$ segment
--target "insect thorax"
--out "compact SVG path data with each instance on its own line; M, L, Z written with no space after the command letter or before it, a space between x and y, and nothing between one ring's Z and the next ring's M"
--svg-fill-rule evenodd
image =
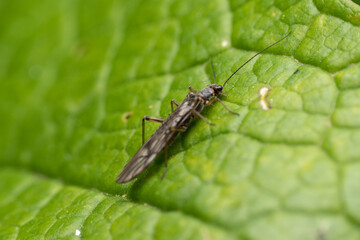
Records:
M212 88L208 87L205 88L201 90L197 93L197 96L201 98L205 101L208 101L212 95L213 97L214 95L214 90Z

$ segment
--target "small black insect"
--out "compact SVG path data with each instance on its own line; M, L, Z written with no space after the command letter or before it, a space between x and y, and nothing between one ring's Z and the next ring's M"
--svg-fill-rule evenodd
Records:
M205 121L208 125L214 125L209 122L200 113L204 107L211 105L216 101L223 105L226 110L231 113L237 115L239 115L231 111L218 97L219 96L224 95L222 91L228 81L245 65L258 55L286 38L291 34L289 32L286 36L257 53L243 64L234 72L230 76L223 85L217 85L213 63L211 60L211 64L214 77L214 83L199 91L194 90L190 85L189 89L190 91L181 104L178 103L174 100L171 101L171 106L172 112L167 119L145 116L142 121L142 146L133 157L126 165L123 170L117 178L116 182L120 184L128 182L132 180L142 172L149 164L153 162L156 157L161 151L165 150L165 166L162 178L164 177L167 166L167 147L172 143L179 132L184 132L188 127L192 118L198 117ZM160 127L150 136L148 140L144 143L145 127L145 120L162 123ZM178 107L174 110L173 105Z

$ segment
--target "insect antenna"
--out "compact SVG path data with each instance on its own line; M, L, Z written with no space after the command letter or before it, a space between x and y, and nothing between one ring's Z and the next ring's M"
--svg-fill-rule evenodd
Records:
M243 67L248 63L254 58L258 55L263 52L280 42L286 38L292 33L290 31L286 36L276 42L265 48L259 52L257 53L249 59L243 64L234 72L230 75L230 76L225 82L222 86L224 87L229 80Z
M211 63L213 74L214 80L214 84L216 84L216 77L213 63L212 59L211 58Z

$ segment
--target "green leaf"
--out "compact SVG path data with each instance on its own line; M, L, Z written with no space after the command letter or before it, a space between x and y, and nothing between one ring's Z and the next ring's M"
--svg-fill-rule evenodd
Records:
M348 0L254 1L235 0L195 1L138 0L130 1L44 1L0 1L0 159L0 239L168 239L359 239L360 213L360 9L358 5ZM257 52L291 32L289 37L253 60L234 76L225 87L222 99L228 107L241 116L230 115L218 102L201 112L214 126L208 126L202 119L194 120L187 131L179 135L170 148L167 174L161 182L165 154L160 154L154 163L133 182L117 185L115 178L141 145L141 120L144 115L166 118L171 111L170 100L183 101L190 85L198 91L214 81L209 59L214 61L217 82L222 83L242 64ZM146 138L159 126L150 122L146 127ZM261 96L260 89L268 90L266 96Z
M179 212L166 212L141 204L132 203L124 199L124 197L108 196L101 193L72 186L65 186L53 180L43 179L22 171L6 168L1 170L0 181L1 188L0 215L1 213L0 236L3 240L16 238L25 239L57 239L61 238L70 239L81 237L87 239L117 239L125 237L131 239L167 239L170 235L174 239L196 239L210 237L217 239L235 239L235 237L218 227L203 223L198 220Z

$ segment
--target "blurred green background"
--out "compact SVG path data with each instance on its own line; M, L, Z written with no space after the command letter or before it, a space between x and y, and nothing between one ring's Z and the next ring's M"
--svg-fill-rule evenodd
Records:
M255 0L177 1L173 0L85 1L79 0L49 1L2 0L0 7L0 239L250 239L360 239L360 62L360 6L348 0L311 1ZM161 182L164 154L160 155L144 174L130 183L119 185L115 183L115 178L141 145L141 120L144 115L166 118L170 112L170 100L183 101L189 85L198 90L213 82L209 59L213 58L218 83L223 83L232 72L256 52L291 32L289 37L252 61L231 79L224 91L229 96L222 99L231 110L241 113L239 117L228 114L219 103L204 110L203 115L217 126L210 127L202 121L194 121L186 133L181 134L169 149L169 164L166 178ZM261 106L259 91L264 87L270 90L265 102L271 107L268 111ZM159 125L149 122L146 129L147 138Z

